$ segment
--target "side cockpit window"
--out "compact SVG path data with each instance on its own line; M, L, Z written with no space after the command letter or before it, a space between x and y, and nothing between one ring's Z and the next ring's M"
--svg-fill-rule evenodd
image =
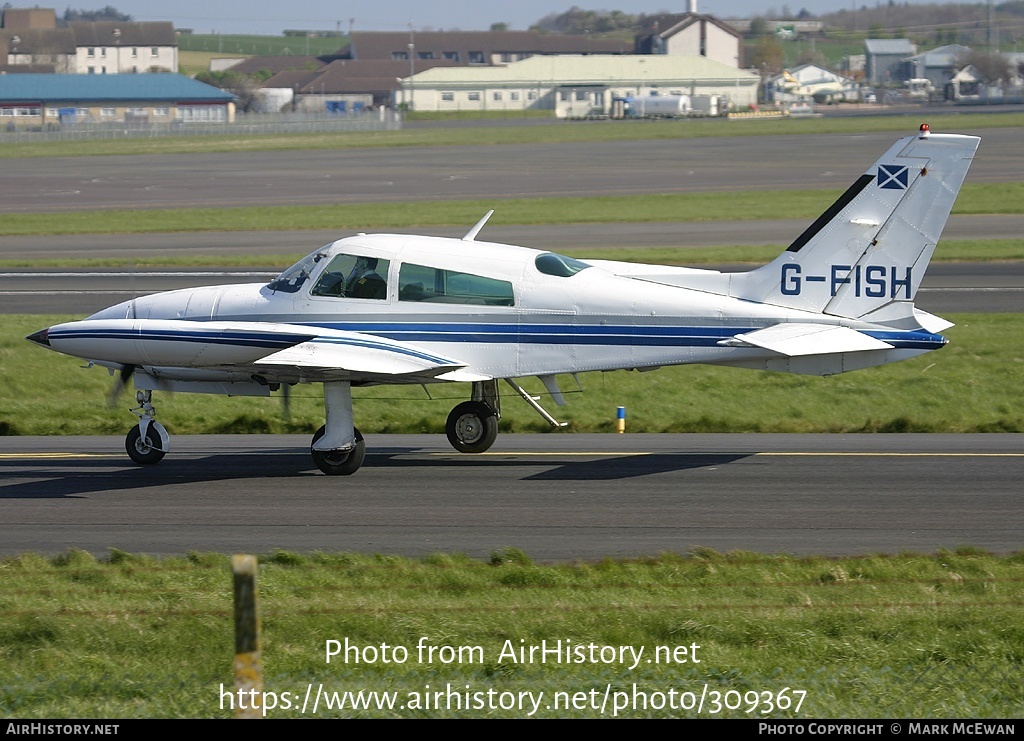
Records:
M311 291L311 296L336 297L383 300L387 298L387 277L390 261L386 259L345 254L340 254L335 256L321 274Z
M512 282L454 271L405 263L400 266L398 301L443 303L476 304L496 306L514 306L514 298Z

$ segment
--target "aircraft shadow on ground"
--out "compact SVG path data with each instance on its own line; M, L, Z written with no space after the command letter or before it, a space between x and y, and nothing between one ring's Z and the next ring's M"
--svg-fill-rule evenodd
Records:
M26 468L26 461L8 460L0 462L0 499L54 499L83 497L96 492L125 490L261 478L303 479L321 475L311 464L308 453L285 451L260 451L243 454L188 455L175 460L172 454L157 466L141 467L126 461L121 465L108 458L51 460ZM598 457L582 460L552 456L541 458L509 453L510 459L481 458L466 455L432 456L415 449L392 450L382 453L368 453L362 473L335 479L341 487L345 481L364 484L374 469L403 468L429 469L438 475L471 468L532 471L514 478L526 481L575 481L623 479L727 464L749 457L750 453L668 453ZM3 484L3 478L23 479L17 483Z

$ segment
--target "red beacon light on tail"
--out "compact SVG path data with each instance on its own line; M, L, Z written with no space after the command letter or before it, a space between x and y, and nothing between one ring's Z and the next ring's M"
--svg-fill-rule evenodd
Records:
M928 137L931 134L930 125L926 123L922 123L919 128L919 137L923 139Z

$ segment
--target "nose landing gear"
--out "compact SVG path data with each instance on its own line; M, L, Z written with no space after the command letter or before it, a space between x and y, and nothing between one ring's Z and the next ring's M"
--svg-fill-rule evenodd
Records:
M151 390L138 390L135 397L139 405L130 410L139 417L139 423L128 432L125 443L126 451L131 460L140 465L152 465L161 461L170 448L169 441L169 436L165 428L159 423L155 421L155 409L151 402Z

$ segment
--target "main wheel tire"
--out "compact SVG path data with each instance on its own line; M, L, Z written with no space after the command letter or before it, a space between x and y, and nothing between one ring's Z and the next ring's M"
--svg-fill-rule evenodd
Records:
M351 475L361 467L365 457L365 443L359 430L354 428L355 447L346 451L317 451L312 446L326 433L326 426L321 426L314 435L311 442L311 454L315 464L322 472L328 475Z
M448 417L446 424L446 434L450 443L457 451L465 453L482 453L489 449L495 441L498 433L498 420L493 410L482 402L470 401L461 403L454 408Z
M143 440L138 426L134 426L127 434L125 444L127 455L136 463L142 465L149 465L157 463L163 459L165 452L157 447L160 439L152 429L148 430L145 438Z

